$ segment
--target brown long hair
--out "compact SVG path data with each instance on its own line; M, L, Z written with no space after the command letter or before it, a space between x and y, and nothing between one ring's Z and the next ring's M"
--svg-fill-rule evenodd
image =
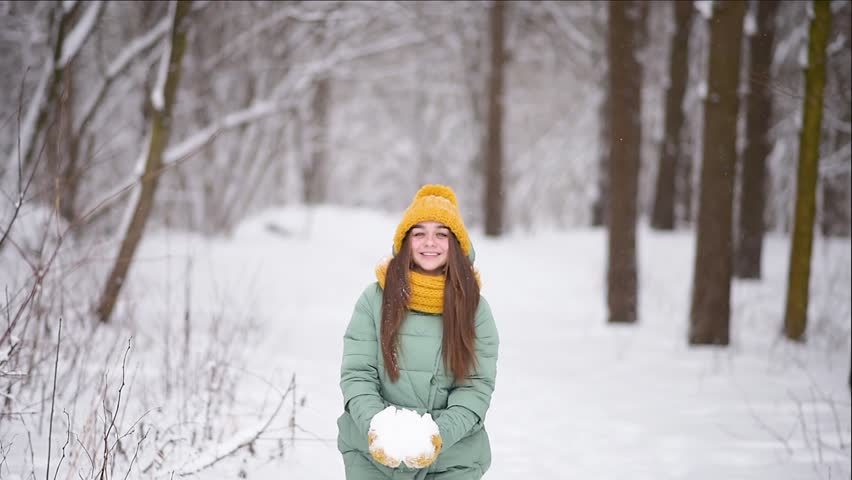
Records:
M456 381L462 379L476 367L475 344L475 313L479 303L480 295L479 284L475 278L472 263L464 254L456 237L451 232L448 253L448 259L445 269L445 281L443 307L443 330L442 345L444 366L451 372ZM399 333L403 320L407 314L411 293L409 282L409 273L411 262L411 251L409 237L407 233L396 256L391 259L387 269L383 294L381 329L381 341L385 368L392 382L396 382L399 377L399 367L396 360Z

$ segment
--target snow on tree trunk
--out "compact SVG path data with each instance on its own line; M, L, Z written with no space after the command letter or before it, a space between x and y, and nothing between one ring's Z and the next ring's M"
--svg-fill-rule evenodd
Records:
M608 248L607 297L609 322L632 323L637 320L637 296L636 227L641 138L641 68L637 55L638 46L643 34L643 19L640 2L609 2L608 49L608 119L610 136L609 141L609 189L607 218L608 228Z
M153 203L159 175L163 167L163 153L168 143L171 132L171 116L180 78L182 58L186 47L186 24L184 20L190 8L191 1L179 0L171 5L172 15L172 23L169 46L164 55L168 55L167 68L161 68L159 74L166 77L157 81L156 85L162 88L162 92L152 92L152 99L162 100L159 104L155 103L151 121L151 126L142 182L128 207L128 212L126 226L119 231L123 236L119 251L105 285L97 310L98 316L101 322L108 322L128 272L136 250L141 240Z
M778 2L757 2L756 35L749 35L748 93L746 99L746 136L745 149L742 155L742 166L739 211L739 224L734 267L735 277L757 279L761 277L762 248L765 227L764 222L766 171L766 162L772 150L771 142L769 136L773 112L771 84L771 67L776 18Z
M715 2L710 26L708 73L708 92L704 104L703 141L695 259L690 316L689 343L694 345L703 344L727 345L729 341L730 294L733 250L732 244L733 194L736 160L739 76L744 17L746 8L745 1Z
M484 211L485 221L485 234L489 236L500 236L503 231L503 200L502 196L503 182L503 136L502 132L503 116L503 101L504 67L506 60L504 46L505 2L494 2L490 9L489 23L490 41L490 68L488 80L488 107L487 128L484 153L485 167Z
M794 224L789 266L789 272L784 328L787 339L803 341L805 337L809 291L810 269L816 201L816 191L823 103L826 69L826 48L831 22L830 6L828 0L814 0L813 5L813 16L811 20L808 47L808 63L805 69L805 94L803 102L803 119L800 139Z
M671 40L669 67L669 85L666 92L664 137L661 145L654 200L651 219L651 227L662 230L672 230L674 226L674 208L677 162L683 151L681 133L684 127L683 102L686 90L689 62L688 56L689 48L690 27L694 8L691 1L673 2L675 30Z

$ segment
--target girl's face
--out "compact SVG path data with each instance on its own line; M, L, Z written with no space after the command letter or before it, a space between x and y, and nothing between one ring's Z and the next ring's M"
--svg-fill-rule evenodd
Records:
M448 255L450 232L449 228L440 223L431 221L418 223L411 229L409 234L410 238L411 252L413 261L418 268L426 273L439 273L447 263Z

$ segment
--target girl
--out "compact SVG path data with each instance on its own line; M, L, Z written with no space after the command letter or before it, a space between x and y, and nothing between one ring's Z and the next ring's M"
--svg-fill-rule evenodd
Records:
M396 230L393 246L393 257L376 268L377 281L366 288L358 300L345 334L340 384L344 399L344 411L338 420L338 447L343 457L347 480L479 480L489 467L491 462L490 445L484 422L494 388L499 340L497 330L488 304L480 295L479 277L473 266L475 254L459 211L455 193L444 185L425 185L417 192ZM431 439L435 451L424 459L391 459L383 450L371 448L376 434L369 431L371 418L390 405L432 415L440 435Z

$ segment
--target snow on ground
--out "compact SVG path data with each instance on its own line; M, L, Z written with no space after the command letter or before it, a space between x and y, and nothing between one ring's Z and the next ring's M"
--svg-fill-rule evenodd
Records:
M850 241L816 241L812 274L811 337L805 345L791 344L780 337L786 285L788 241L772 234L765 241L763 281L737 281L732 292L732 342L728 348L689 348L686 344L694 239L690 232L660 233L639 227L640 322L633 326L608 326L605 321L606 232L599 229L513 235L497 240L484 238L480 231L471 231L486 298L490 302L501 337L497 384L487 422L494 456L487 480L546 479L717 479L762 480L850 478L850 396L847 381L850 365ZM266 212L246 221L230 238L204 239L173 232L153 233L146 238L133 269L126 309L180 318L187 255L192 256L191 294L196 331L218 310L250 332L241 402L245 417L234 420L245 427L258 423L276 404L262 378L285 390L293 373L296 377L296 429L290 428L291 402L256 444L254 461L227 461L200 474L199 478L233 478L242 471L249 479L343 479L343 464L336 448L336 420L343 406L338 384L343 334L360 291L374 280L373 267L389 250L397 216L359 210L325 207L309 211L297 207Z

